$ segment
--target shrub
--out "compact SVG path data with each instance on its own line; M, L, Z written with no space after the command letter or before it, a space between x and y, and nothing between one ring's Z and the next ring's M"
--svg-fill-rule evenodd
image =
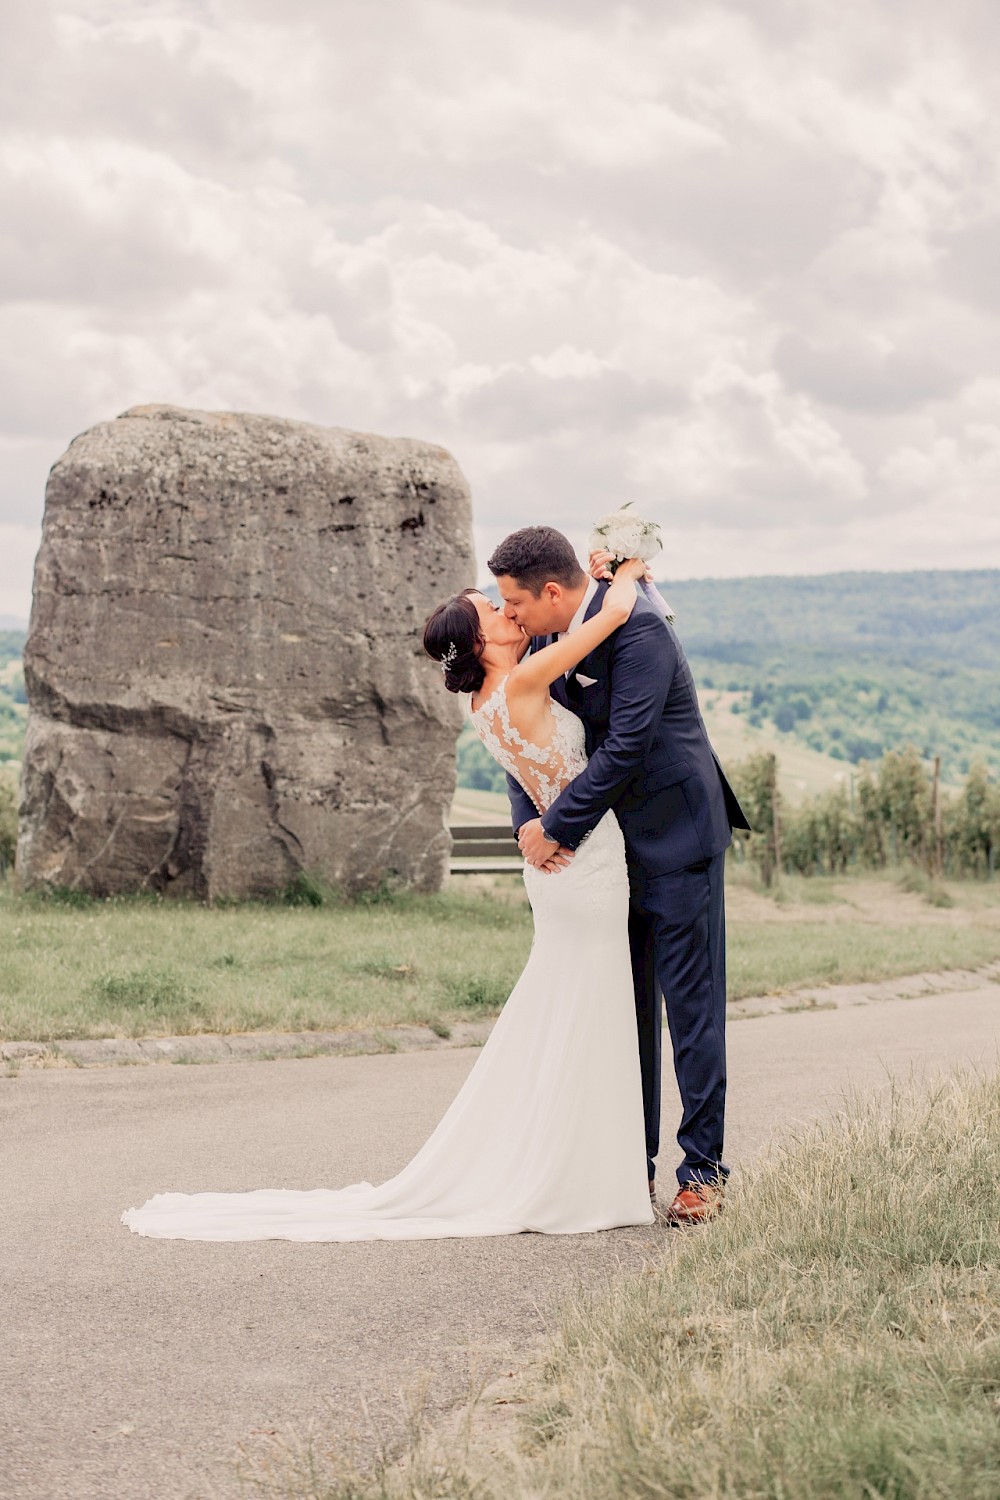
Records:
M9 780L3 779L0 783L0 875L5 875L14 865L18 834L17 792L14 786Z

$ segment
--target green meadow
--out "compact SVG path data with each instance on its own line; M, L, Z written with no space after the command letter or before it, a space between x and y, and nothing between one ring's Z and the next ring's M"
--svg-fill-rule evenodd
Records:
M444 1030L457 1019L497 1014L527 959L532 920L518 875L453 878L449 890L437 896L398 894L352 903L310 895L323 904L251 903L210 907L143 897L93 902L74 893L19 895L11 882L0 882L0 1038L11 1040L275 1030L366 1029L416 1022ZM1000 958L1000 883L956 882L922 891L888 875L866 878L786 877L777 891L765 892L747 865L730 870L728 944L731 999L779 993L801 986L867 980L928 969L968 968Z

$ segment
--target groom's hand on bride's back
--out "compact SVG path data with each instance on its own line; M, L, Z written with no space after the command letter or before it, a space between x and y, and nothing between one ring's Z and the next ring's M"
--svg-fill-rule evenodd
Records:
M574 851L564 846L558 846L554 855L543 864L536 867L543 873L557 873L568 867L574 856Z
M548 873L555 873L567 866L574 856L574 851L563 847L546 837L540 819L536 818L528 821L521 825L517 835L519 847L526 861L533 866Z

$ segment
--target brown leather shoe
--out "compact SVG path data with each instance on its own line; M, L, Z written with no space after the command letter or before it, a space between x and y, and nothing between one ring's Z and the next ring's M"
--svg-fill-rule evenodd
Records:
M650 1200L653 1205L655 1205L657 1200L655 1180L653 1179L649 1179L649 1190Z
M667 1220L676 1225L697 1225L716 1217L722 1212L724 1205L724 1188L717 1186L689 1182L680 1187L666 1213Z

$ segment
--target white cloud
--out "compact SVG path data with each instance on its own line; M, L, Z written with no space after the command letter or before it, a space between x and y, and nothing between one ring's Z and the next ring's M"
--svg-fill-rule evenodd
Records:
M11 0L0 67L0 517L35 537L46 469L79 429L142 401L258 410L440 441L454 452L472 481L482 558L509 527L548 519L582 543L591 519L610 503L631 496L669 529L673 572L814 571L829 567L1000 564L994 505L1000 397L1000 308L994 271L1000 215L1000 122L991 100L1000 31L991 7L963 0L942 9L917 0L918 23L901 29L896 7L717 3L686 7L556 0L484 0L484 4L287 0L278 11L264 0ZM31 559L23 541L6 549L7 589L24 599Z

